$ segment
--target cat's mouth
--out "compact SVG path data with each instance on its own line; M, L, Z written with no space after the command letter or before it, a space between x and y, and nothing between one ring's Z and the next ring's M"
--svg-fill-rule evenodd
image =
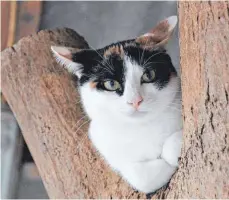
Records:
M128 113L130 117L140 117L145 115L149 112L140 110L136 109L138 110L134 109L136 110L132 110L132 111Z

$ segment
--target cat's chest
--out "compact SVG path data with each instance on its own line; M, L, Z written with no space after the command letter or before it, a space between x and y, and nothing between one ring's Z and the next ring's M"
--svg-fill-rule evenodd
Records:
M158 124L154 123L138 126L134 124L118 125L114 126L104 125L94 122L92 122L90 128L90 136L93 142L96 147L105 157L108 161L112 160L135 161L143 161L149 159L156 159L161 153L163 144L165 140L170 134L165 128L163 128L162 124Z

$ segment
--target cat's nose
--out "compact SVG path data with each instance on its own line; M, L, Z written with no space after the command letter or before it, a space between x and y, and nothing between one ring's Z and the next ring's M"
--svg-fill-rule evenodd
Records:
M140 96L138 97L134 100L132 102L128 102L128 104L131 104L136 110L143 101L143 98Z

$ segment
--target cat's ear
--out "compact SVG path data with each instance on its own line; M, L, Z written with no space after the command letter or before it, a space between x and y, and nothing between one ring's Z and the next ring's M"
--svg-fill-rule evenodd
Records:
M136 43L138 43L141 47L150 49L156 47L161 46L165 46L168 42L171 37L174 30L178 21L177 16L171 16L166 19L160 22L151 30L147 33L141 36L136 39Z
M51 49L55 58L57 62L63 66L70 72L78 76L79 78L81 75L81 73L83 66L81 63L74 62L73 59L74 55L82 50L75 48L66 47L62 46L51 46Z

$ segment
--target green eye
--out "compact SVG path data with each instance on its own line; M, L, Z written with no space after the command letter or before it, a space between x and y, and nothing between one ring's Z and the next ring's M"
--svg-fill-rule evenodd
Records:
M116 91L114 90L120 89L121 86L120 86L119 82L118 82L114 80L109 80L104 82L104 86L107 90L112 91Z
M155 71L153 70L149 71L148 71L143 74L142 77L143 82L147 82L145 83L152 82L155 78Z

